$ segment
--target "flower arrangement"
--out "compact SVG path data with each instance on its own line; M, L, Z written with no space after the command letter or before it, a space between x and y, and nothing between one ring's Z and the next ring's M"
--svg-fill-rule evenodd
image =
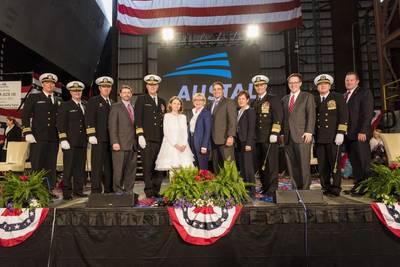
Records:
M358 190L365 192L368 197L375 199L384 203L388 205L392 205L398 202L400 198L400 157L394 162L389 164L389 166L378 164L373 164L371 170L371 177L364 181L359 184Z
M39 172L33 172L27 175L23 175L19 176L14 173L10 172L6 173L5 180L0 182L0 207L6 207L10 209L33 208L46 207L50 200L50 195L48 191L43 182L45 178L46 171L41 171Z
M172 180L170 185L163 193L170 203L176 207L199 207L216 206L227 207L229 208L242 203L250 197L245 187L251 185L244 182L240 176L234 161L226 161L223 168L222 168L217 176L206 170L199 170L193 167L174 170Z

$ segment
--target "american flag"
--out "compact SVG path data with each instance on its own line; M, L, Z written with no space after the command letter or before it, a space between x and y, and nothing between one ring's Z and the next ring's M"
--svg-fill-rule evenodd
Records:
M30 83L28 84L24 81L27 79L22 79L21 94L21 104L27 96L27 94L39 93L41 90L41 83L39 79L40 74L34 73L31 75L32 79L29 79ZM4 139L4 134L7 127L6 122L7 116L14 117L19 124L21 124L21 119L23 104L20 109L6 109L0 108L0 140ZM62 92L62 83L56 83L55 90L55 95L61 96ZM11 80L13 79L8 79Z
M129 34L147 34L156 31L162 27L174 27L177 31L198 32L217 32L236 31L245 25L250 24L260 24L265 30L277 31L296 27L302 23L301 14L300 0L118 0L118 7L117 24L120 31Z

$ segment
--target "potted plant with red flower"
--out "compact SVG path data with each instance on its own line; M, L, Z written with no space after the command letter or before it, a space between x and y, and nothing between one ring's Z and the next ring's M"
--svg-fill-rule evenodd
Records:
M33 172L26 175L17 175L16 173L10 172L6 173L5 180L0 183L0 207L14 208L16 209L27 208L31 208L46 207L50 200L50 196L48 190L45 185L44 182L46 171L41 171L39 172Z
M400 158L398 158L388 166L380 164L373 164L371 170L371 176L366 180L360 183L358 188L366 193L366 196L375 199L388 205L392 205L398 202L400 198Z
M231 161L226 161L223 168L222 168L217 176L207 170L199 170L196 168L184 168L174 171L170 186L164 191L163 195L175 206L194 206L198 207L209 206L225 206L230 207L236 205L241 204L249 198L246 188L248 184L244 182L236 167L235 162Z

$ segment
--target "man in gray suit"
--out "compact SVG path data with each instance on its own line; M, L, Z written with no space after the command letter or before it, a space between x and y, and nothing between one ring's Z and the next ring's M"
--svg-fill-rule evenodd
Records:
M301 75L297 73L293 73L287 79L289 88L291 92L282 98L282 105L284 113L283 120L284 147L287 165L289 174L294 180L298 189L309 189L311 184L310 171L310 163L312 136L314 131L316 115L315 101L313 95L309 93L301 91L302 79Z
M213 91L214 101L210 104L209 108L212 114L212 129L211 133L212 139L212 154L213 168L215 173L218 173L220 168L222 168L224 161L229 159L234 161L234 137L236 136L237 126L237 115L236 104L230 99L223 97L223 84L217 81L213 83Z
M113 189L117 194L125 192L128 193L133 193L133 189L136 175L137 157L137 144L136 137L134 111L131 103L131 99L133 95L133 89L129 86L123 84L119 92L121 101L112 105L109 116L109 124L110 142L112 146L113 174Z

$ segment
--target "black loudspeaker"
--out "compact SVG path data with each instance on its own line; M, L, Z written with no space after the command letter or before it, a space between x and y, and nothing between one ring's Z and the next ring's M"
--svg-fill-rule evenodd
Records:
M88 200L87 207L95 208L114 207L133 207L136 203L138 198L138 194L123 194L119 195L114 193L104 194L95 193L90 195Z
M322 191L318 190L298 190L299 193L305 204L324 204ZM280 190L276 191L276 203L279 204L294 204L299 203L298 198L298 197L295 191L278 191Z

